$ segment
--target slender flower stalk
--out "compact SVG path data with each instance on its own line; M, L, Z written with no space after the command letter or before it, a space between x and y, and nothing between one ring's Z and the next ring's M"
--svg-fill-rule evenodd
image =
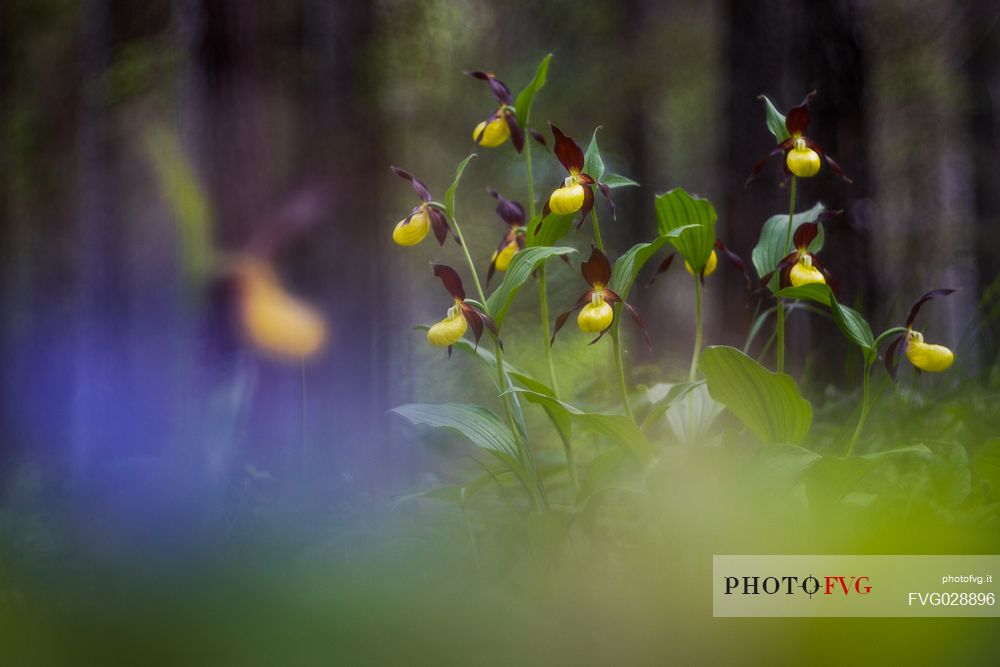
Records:
M689 376L689 381L693 382L696 378L703 337L702 312L702 283L701 279L698 275L694 275L695 293L696 323L696 329L694 346Z
M777 336L776 340L777 344L777 372L784 372L785 342L785 314L783 301L778 301L776 316L777 330ZM783 247L783 255L787 255L791 248L794 222L797 176L791 175L790 192L789 216L788 220L785 243Z

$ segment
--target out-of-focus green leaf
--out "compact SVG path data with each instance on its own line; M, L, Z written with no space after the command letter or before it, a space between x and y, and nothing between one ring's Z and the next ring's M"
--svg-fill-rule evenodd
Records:
M525 373L515 370L510 370L509 373L512 380L524 388L534 392L555 398L555 392L546 384ZM556 409L546 405L542 405L544 410L563 441L568 441L572 434L571 423L568 415L565 411Z
M653 448L649 441L630 418L624 415L610 415L585 412L569 404L551 396L523 389L514 389L513 391L521 394L530 402L565 412L569 417L582 423L587 427L608 437L614 442L625 449L644 465L653 459Z
M550 258L560 255L576 252L572 247L534 247L523 249L515 254L501 283L487 299L487 311L496 320L498 327L502 325L513 299L521 288L538 266Z
M605 486L619 468L628 454L627 449L617 447L605 451L600 454L587 466L586 475L577 494L577 504L581 503Z
M779 262L792 250L786 250L786 240L788 236L788 223L789 215L779 215L771 216L764 224L757 244L752 252L752 260L759 278L774 271ZM792 237L800 225L810 222L814 222L825 212L824 204L818 203L807 211L794 214L792 222ZM824 242L824 231L823 226L819 224L817 236L809 246L810 252L817 253L822 249ZM774 275L768 285L771 291L777 291L779 283L779 276Z
M686 230L696 227L695 225L687 225L673 229L651 242L636 244L625 253L614 263L612 276L609 287L623 298L627 298L629 292L636 278L648 260L665 244L678 237Z
M515 114L518 124L523 131L527 133L528 124L533 103L534 97L547 81L547 75L552 55L551 53L545 56L539 64L532 80L517 96L515 100Z
M212 213L206 196L201 186L194 168L175 135L167 129L161 127L150 131L146 136L146 147L154 168L161 191L170 209L178 230L180 255L186 278L192 284L197 284L206 278L214 261L212 241Z
M830 288L826 285L815 283L794 287L783 288L774 294L779 298L803 299L820 303L829 307L834 319L840 329L851 342L861 347L864 354L869 357L875 354L875 340L870 325L860 313L846 306L839 304Z
M929 459L933 454L924 444L884 451L857 457L846 457L824 456L812 466L805 477L806 491L811 506L827 508L839 502L850 492L857 489L860 482L877 468L884 465L893 465L912 457L919 459Z
M477 155L474 153L469 155L460 163L456 169L455 177L452 183L445 193L444 198L444 203L447 217L451 220L455 220L455 200L458 187L463 174L468 164Z
M765 107L767 127L775 137L776 143L780 144L790 137L785 123L786 119L784 115L779 112L771 100L765 95L760 95L759 99L763 100Z
M989 441L975 451L972 457L972 470L977 481L983 480L989 483L995 496L1000 496L1000 437Z
M798 444L808 432L812 418L812 408L808 401L802 397L793 379L785 374L773 373L737 349L724 346L707 347L701 358L700 367L706 379L712 398L722 403L754 433L763 443Z
M599 150L597 139L597 132L602 129L599 125L594 131L591 141L585 153L585 161L583 171L595 180L602 181L605 168L604 162Z
M823 458L819 455L798 445L787 445L779 444L765 448L757 454L752 465L751 478L755 487L773 497L779 497L791 491L816 464Z
M415 424L447 429L460 433L477 446L484 449L517 457L517 446L509 428L491 411L481 406L466 404L405 404L390 410Z
M614 189L624 187L638 187L640 184L633 180L625 176L612 173L608 173L601 179L609 188Z
M642 421L642 428L645 429L649 426L654 423L671 407L678 401L682 399L693 389L704 383L701 381L687 382L677 383L669 386L664 396L650 403L650 410Z
M690 226L670 241L696 272L700 271L708 260L715 242L715 224L717 215L713 205L706 199L692 196L681 188L677 188L655 197L655 204L660 235L667 235L674 229Z
M529 223L526 235L526 247L542 247L553 246L561 240L564 235L568 232L572 225L575 215L559 215L551 213L543 219L540 214Z

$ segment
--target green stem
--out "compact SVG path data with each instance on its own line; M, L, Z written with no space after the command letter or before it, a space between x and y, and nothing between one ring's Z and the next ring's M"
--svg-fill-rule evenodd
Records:
M850 457L854 447L863 429L869 413L870 379L870 375L872 364L866 360L863 375L863 392L860 416L855 430L849 442L845 455L846 457Z
M543 339L543 347L545 354L548 370L550 385L555 397L559 398L559 391L550 341L549 314L549 308L547 294L545 266L544 263L537 269L537 277L539 293L540 315L541 331Z
M783 304L779 299L777 313L777 372L784 372L785 342L785 313ZM790 189L790 197L789 214L786 234L786 238L782 253L782 258L788 255L792 241L793 223L795 208L797 177L792 174Z
M528 220L531 221L534 217L536 213L536 207L534 190L533 171L533 167L531 155L531 139L529 135L524 143L524 151L527 167L528 190L529 208L529 213Z
M619 326L622 308L619 303L615 308L615 322L610 333L612 337L619 389L624 410L627 416L634 422L636 422L635 416L630 404L626 382L620 337Z
M595 244L598 250L604 251L604 247L595 206L595 207L591 209Z
M694 346L689 376L689 381L694 382L697 376L698 363L701 351L703 334L702 323L702 288L700 276L694 275L695 291L696 321L696 329Z

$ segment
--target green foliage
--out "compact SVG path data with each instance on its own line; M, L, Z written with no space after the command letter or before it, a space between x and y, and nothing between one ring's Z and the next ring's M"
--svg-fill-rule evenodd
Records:
M537 93L546 83L549 66L552 56L551 52L545 56L538 65L534 76L531 81L517 96L515 100L515 114L517 122L524 132L527 132L528 124L530 118L530 114L534 98ZM530 141L530 137L525 139Z
M639 183L627 177L618 174L608 173L601 179L610 189L614 189L624 187L638 187Z
M523 249L515 254L501 284L496 289L488 298L486 303L487 311L494 317L499 327L503 324L512 301L525 282L540 265L552 257L577 252L571 247L534 247Z
M585 159L583 172L589 175L595 180L599 181L603 180L605 168L604 162L599 150L597 139L597 132L602 129L599 125L593 132L591 141L585 152Z
M214 261L212 239L212 211L193 166L184 152L175 134L163 127L149 131L145 137L148 154L153 165L162 194L169 206L178 231L179 249L185 276L191 286L200 283L207 277Z
M860 347L867 358L872 359L876 353L874 336L870 326L861 314L851 308L839 304L830 288L826 285L815 283L794 287L783 288L774 294L778 298L804 299L822 304L829 307L835 321L848 340Z
M812 408L808 401L802 397L793 379L785 374L773 373L737 349L723 346L709 347L703 352L700 363L701 370L705 376L712 398L725 405L764 443L797 444L807 435L812 419Z
M759 278L773 272L778 264L792 249L786 249L786 241L788 237L788 214L771 216L764 224L757 244L752 252L752 260ZM824 204L818 203L807 211L794 214L792 222L792 236L801 224L817 221L826 209ZM819 224L816 237L809 246L809 252L816 253L822 249L825 236L823 226ZM779 288L779 276L774 275L767 285L773 292Z
M712 204L706 199L692 196L681 188L677 188L655 197L655 203L659 232L661 236L668 235L671 231L683 227L691 227L681 231L680 235L669 240L696 272L700 271L708 260L715 242L715 225L717 214Z
M687 225L675 228L651 242L636 244L614 262L612 276L609 287L625 299L639 274L647 261L661 249L663 245L677 238L687 230L696 228L698 225Z
M455 220L455 199L458 187L463 174L468 164L477 155L474 153L467 156L456 168L455 177L452 183L446 191L444 197L445 210L447 217L451 220Z
M510 431L495 414L481 406L462 404L405 404L391 410L414 424L447 429L460 433L476 446L494 452L500 452L517 457L517 446Z
M766 120L768 128L775 138L777 144L781 143L790 137L785 123L786 117L778 111L772 101L766 95L762 95L758 97L763 101L765 106Z
M559 242L572 226L575 215L560 215L551 213L543 218L540 213L529 222L525 242L526 247L539 247L552 246Z

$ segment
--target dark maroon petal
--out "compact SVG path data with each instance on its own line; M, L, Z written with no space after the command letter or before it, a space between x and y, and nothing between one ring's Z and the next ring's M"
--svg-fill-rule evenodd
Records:
M588 346L593 345L599 342L611 329L614 323L615 319L613 316L611 323L606 328L601 331L597 337L588 343Z
M480 80L487 81L489 80L490 76L488 73L481 71L469 71L465 73L466 75Z
M907 333L904 332L893 338L886 351L884 360L887 372L894 382L896 381L897 375L899 356L905 352Z
M616 220L616 213L615 206L609 186L602 182L597 182L597 185L601 192L608 202L612 215L613 220Z
M750 175L746 181L744 187L748 186L750 182L759 177L767 163L771 158L788 150L793 146L793 139L787 139L775 148L763 158L753 165Z
M798 251L794 251L780 261L773 271L762 277L760 281L760 288L765 289L776 271L781 277L781 283L785 282L787 277L786 273L797 260L799 255Z
M621 300L622 306L629 314L633 320L641 329L646 343L648 347L652 348L651 340L647 329L641 317L636 309L635 309L629 304L623 300Z
M456 299L461 300L465 300L465 294L461 279L456 271L452 268L446 265L440 264L433 264L433 272L436 277L440 278L446 290Z
M528 128L528 132L536 142L540 144L543 148L548 149L547 143L542 133L532 128Z
M600 250L592 245L592 249L590 257L581 266L581 272L585 280L591 285L598 285L605 286L609 283L612 273L611 265L607 256Z
M818 233L818 222L809 222L802 224L797 228L793 237L793 244L795 248L804 249L808 247L816 237Z
M508 105L512 104L513 101L511 92L507 86L500 80L494 77L489 77L489 84L491 91L495 97L501 104Z
M498 203L496 208L496 212L500 218L509 225L524 225L525 215L523 206L518 202L507 199L493 189L489 188L487 190L490 195L497 199Z
M446 217L440 210L435 207L427 207L428 213L435 236L442 247L451 230Z
M654 273L646 283L645 286L650 287L656 280L659 275L666 272L670 267L677 253L671 253L664 258L656 269Z
M583 168L585 160L583 151L575 141L566 135L556 126L550 123L550 127L553 133L555 140L554 151L557 158L568 172L579 172Z
M535 231L537 232L540 228L542 223L551 213L549 198L546 198L545 202L543 206L541 217Z
M420 198L427 202L431 201L432 197L424 183L405 170L393 166L389 167L400 177L411 182L413 188Z
M906 323L907 328L911 327L924 303L935 298L952 294L957 289L947 288L942 288L929 291L922 296L915 302L910 311Z
M524 145L524 134L517 122L515 114L508 111L504 112L504 119L509 129L513 145L518 153L522 152Z
M793 108L789 111L786 117L786 128L791 135L802 135L808 127L809 119L808 105L811 99L815 94L815 90L808 94L800 105Z
M478 312L471 306L467 304L462 304L461 308L463 316L473 331L473 335L476 347L477 347L483 331L483 323Z
M450 359L452 355L453 350L453 346L451 345L450 344L447 348L448 359L449 358Z
M815 254L811 253L807 253L811 259L814 267L823 275L827 285L833 293L835 297L839 295L839 285L832 274Z
M589 186L584 186L584 200L580 210L581 216L580 220L576 223L576 229L579 229L592 209L594 204L594 196L592 188Z
M848 183L853 183L853 181L850 177L845 174L840 166L833 158L828 155L824 153L823 156L826 161L830 167L833 172L841 178Z
M715 242L715 248L723 253L730 263L742 273L745 279L748 291L752 289L752 283L744 262L738 255L727 247L722 241L717 239Z

